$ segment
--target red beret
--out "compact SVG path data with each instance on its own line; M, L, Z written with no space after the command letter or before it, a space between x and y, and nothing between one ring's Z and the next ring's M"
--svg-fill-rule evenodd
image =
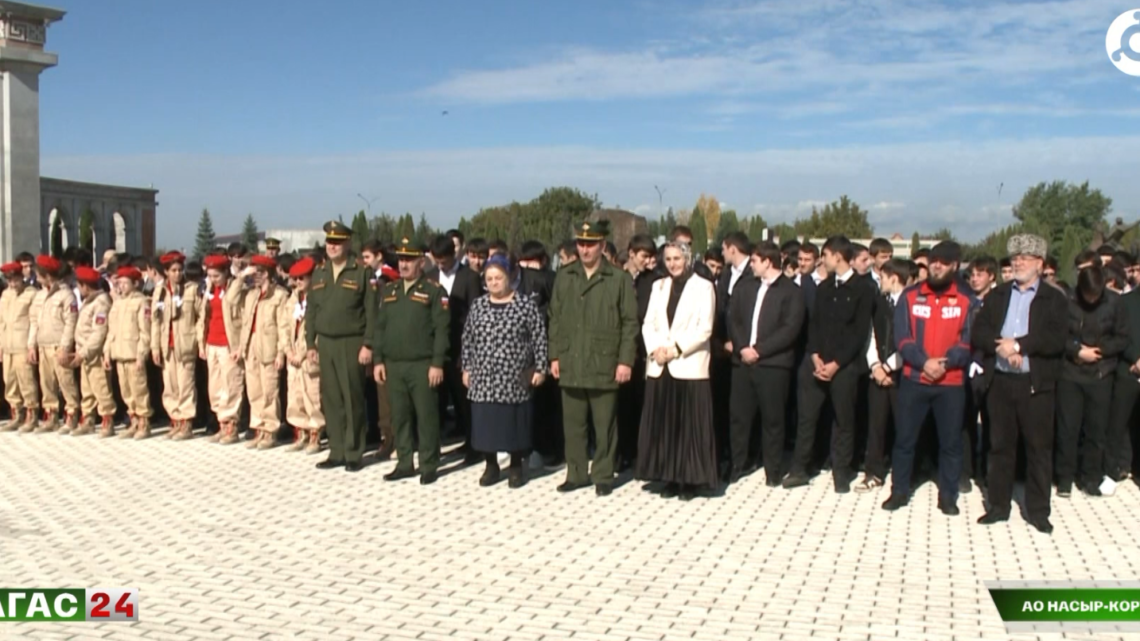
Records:
M77 281L89 284L97 284L101 279L100 273L89 266L81 265L76 267L75 272L75 276Z
M307 276L311 274L315 268L315 264L312 258L308 257L304 257L295 262L289 271L288 275L293 278L297 278Z
M224 255L209 255L204 258L204 265L206 269L224 270L228 268L230 264L230 261L228 257Z
M268 256L259 254L252 257L251 262L253 266L264 267L270 269L275 269L277 264L275 260Z
M140 270L132 266L123 266L125 267L120 267L116 273L116 276L122 278L129 278L136 281L142 281L142 274Z
M50 273L58 272L61 267L59 260L49 255L40 255L36 257L36 265L40 268Z
M398 280L399 278L399 272L393 268L386 264L381 266L381 273L383 277L387 278L391 281Z
M6 263L0 266L0 272L6 275L11 276L22 275L23 265L18 261L14 261L12 262Z
M175 251L171 251L160 257L160 263L164 266L168 266L174 263L185 263L186 257L181 252Z

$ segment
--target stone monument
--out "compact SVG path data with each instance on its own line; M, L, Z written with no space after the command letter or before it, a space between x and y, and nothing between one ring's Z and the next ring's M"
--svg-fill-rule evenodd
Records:
M57 63L58 56L44 50L48 26L63 18L65 11L5 0L0 0L0 117L4 134L0 138L0 260L10 261L19 251L41 247L41 225L39 111L39 74Z

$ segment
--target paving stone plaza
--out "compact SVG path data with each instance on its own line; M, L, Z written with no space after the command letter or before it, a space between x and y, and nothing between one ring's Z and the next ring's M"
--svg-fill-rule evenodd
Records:
M432 486L380 480L394 463L374 464L356 475L314 469L315 457L284 451L252 452L196 440L178 443L158 438L140 442L44 435L0 434L0 575L8 586L63 587L127 586L140 588L138 623L8 623L0 636L11 639L144 639L167 640L312 639L662 640L683 639L1121 639L1135 634L1007 635L982 582L989 580L1134 580L1140 572L1140 552L1134 536L1140 491L1134 483L1122 484L1114 497L1054 499L1053 536L1040 535L1015 514L1009 523L985 528L973 523L983 512L979 492L961 498L962 516L950 519L937 512L933 484L923 484L909 507L893 514L878 509L887 493L836 495L827 476L800 490L768 489L757 474L730 488L724 496L683 502L658 498L635 481L625 482L606 500L589 491L559 496L562 469L535 478L523 489L477 487L481 466L454 470Z

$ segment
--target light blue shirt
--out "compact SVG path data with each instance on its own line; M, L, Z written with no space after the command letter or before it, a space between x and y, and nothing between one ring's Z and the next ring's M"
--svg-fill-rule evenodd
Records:
M1013 285L1004 323L1001 329L1001 338L1020 338L1028 335L1030 306L1041 284L1040 278L1023 289L1015 282ZM1029 373L1030 369L1029 358L1023 354L1020 369L1012 367L1007 359L998 356L996 362L996 370L1011 373Z

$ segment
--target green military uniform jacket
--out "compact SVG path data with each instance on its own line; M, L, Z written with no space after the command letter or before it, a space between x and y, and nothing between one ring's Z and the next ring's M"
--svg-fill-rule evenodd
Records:
M406 290L403 279L383 284L378 318L372 343L374 347L374 363L379 364L395 361L401 362L430 360L431 366L442 367L448 358L450 318L446 290L437 283L421 277Z
M587 280L582 263L576 262L560 270L555 281L549 311L549 359L559 361L561 387L607 390L618 389L615 374L618 364L633 366L636 352L636 337L640 329L637 317L636 295L629 274L615 268L603 259L591 279Z
M309 349L315 349L317 336L327 336L332 338L363 337L365 347L372 348L376 323L378 287L373 281L374 275L371 269L357 264L350 256L338 277L334 281L331 261L327 261L314 270L308 295L305 317L306 343Z

